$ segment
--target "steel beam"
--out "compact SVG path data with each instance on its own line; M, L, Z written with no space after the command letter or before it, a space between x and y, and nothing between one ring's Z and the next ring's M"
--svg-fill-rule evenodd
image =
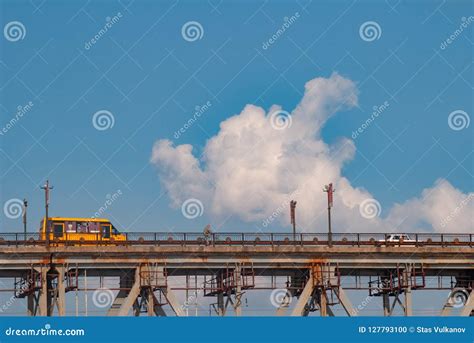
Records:
M277 316L284 316L286 312L287 308L288 309L292 299L292 297L288 290L287 291L281 302L278 307L276 313Z
M346 312L348 316L357 316L357 313L352 305L352 304L343 288L340 286L339 288L335 290L336 295L338 298L342 306Z
M133 285L128 294L121 305L120 308L117 313L118 316L124 316L128 315L129 312L135 302L137 298L140 293L140 283L138 271L138 268L137 268Z
M138 267L134 270L135 277L133 278L132 274L128 271L124 274L120 276L120 287L121 289L116 296L112 304L107 313L108 316L122 316L127 315L130 309L133 305L140 292L140 287ZM124 290L131 287L130 291Z
M159 302L158 301L153 292L150 292L150 293L153 298L153 310L156 316L167 316L166 313Z
M440 314L442 316L450 316L453 308L452 303L452 292L450 292L444 304Z
M334 317L335 315L330 306L331 305L327 305L326 309L328 316Z
M185 314L177 299L177 298L172 290L169 287L165 289L164 288L163 293L167 300L171 308L176 315L177 316L185 316Z
M234 314L237 316L241 316L242 314L241 301L242 294L243 296L242 290L242 286L243 282L242 277L242 270L240 265L236 265L234 272L235 279L237 283L236 285L235 300L233 303L234 310Z
M472 316L474 311L474 290L472 291L471 291L465 305L464 306L461 311L460 316Z
M313 282L313 276L311 272L308 280L292 312L291 316L302 316L304 313L305 308L308 302L312 295L314 289Z

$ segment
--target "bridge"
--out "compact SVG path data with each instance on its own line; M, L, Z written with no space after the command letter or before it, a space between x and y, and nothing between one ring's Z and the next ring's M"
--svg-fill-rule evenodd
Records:
M15 299L26 299L27 314L45 316L66 315L66 294L82 291L106 292L100 288L83 287L89 278L112 278L117 281L117 287L106 289L113 297L106 311L111 316L139 315L162 316L169 315L186 316L189 292L213 299L210 310L216 315L242 315L242 296L250 292L265 291L272 292L275 315L307 316L314 313L323 316L335 315L334 306L342 307L346 316L358 316L361 309L352 303L347 292L351 290L364 290L370 298L381 302L381 315L390 316L399 313L408 316L413 315L412 299L415 292L434 290L446 290L447 297L439 311L440 315L474 316L474 234L441 234L409 233L410 240L393 241L386 233L334 233L329 240L327 234L297 233L214 233L207 235L197 233L135 232L125 234L127 239L119 242L102 240L100 235L84 240L70 240L67 236L47 242L40 240L38 234L0 233L0 279L13 280L12 287L2 290L13 294ZM177 293L185 291L187 296L184 302Z

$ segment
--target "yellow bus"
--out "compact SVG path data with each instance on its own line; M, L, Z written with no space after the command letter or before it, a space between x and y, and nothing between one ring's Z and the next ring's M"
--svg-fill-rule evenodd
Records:
M108 219L90 218L49 217L49 224L50 228L49 233L49 241L60 242L74 241L83 243L101 241L107 242L120 241L126 241L126 235L119 232ZM47 236L46 221L44 218L41 222L40 233L40 239L45 241Z

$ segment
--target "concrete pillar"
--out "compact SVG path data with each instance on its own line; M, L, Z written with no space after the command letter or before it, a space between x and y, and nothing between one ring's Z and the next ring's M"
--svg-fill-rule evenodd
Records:
M383 293L382 296L383 306L384 316L389 316L391 315L390 306L390 298L388 293Z
M404 272L405 274L406 279L407 287L405 290L404 303L404 310L405 316L411 316L413 315L412 310L412 297L411 280L412 282L411 275L411 270L412 272L411 266L407 266Z
M225 313L224 294L221 292L217 294L217 307L218 315L220 316L224 316L225 314Z
M48 273L48 268L44 267L41 267L39 271L41 275L41 288L39 291L38 301L39 313L40 316L48 316L49 314L50 296L48 288L48 283L49 285L47 271Z
M327 316L327 297L326 293L324 289L321 289L319 292L319 297L318 295L319 301L320 315L324 317Z
M34 316L36 315L35 310L35 304L36 302L35 295L34 293L27 295L27 312L28 316Z
M58 308L58 315L61 316L65 316L66 308L65 309L66 304L65 297L66 296L65 291L64 279L65 275L65 268L63 267L57 267L58 274L57 287L56 297L57 297L56 301Z
M148 316L154 316L155 313L154 308L155 307L154 302L154 298L152 289L150 287L147 292L147 312Z

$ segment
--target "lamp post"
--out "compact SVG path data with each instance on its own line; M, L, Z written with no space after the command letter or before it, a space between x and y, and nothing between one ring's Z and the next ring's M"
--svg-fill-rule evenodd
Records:
M26 199L23 199L23 217L24 235L24 239L26 242L27 236L27 209L28 203Z
M49 185L49 180L46 180L45 186L39 187L45 191L45 213L46 237L46 245L49 246L50 236L49 214L48 212L49 208L49 191L55 188Z
M335 190L332 183L328 184L330 185L326 185L323 191L327 193L328 201L328 245L332 247L332 236L331 217L331 209L333 205L333 194Z
M290 203L290 218L293 230L293 241L297 240L296 239L296 226L295 211L297 202L293 200L291 200Z

